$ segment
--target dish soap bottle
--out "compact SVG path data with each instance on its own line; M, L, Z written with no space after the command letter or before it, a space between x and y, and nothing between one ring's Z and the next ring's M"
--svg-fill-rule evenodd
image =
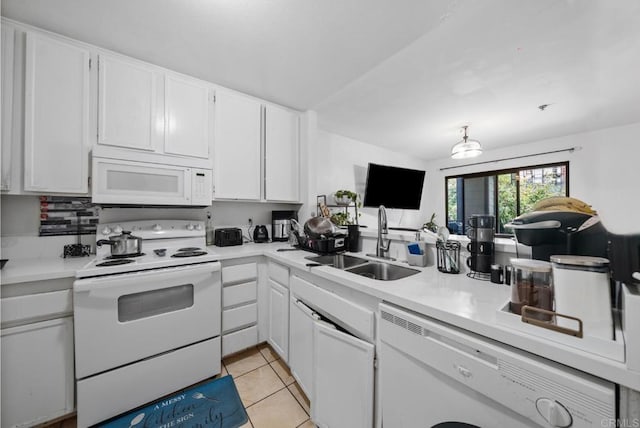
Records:
M214 228L211 214L208 210L207 215L207 220L205 228L206 230L206 246L210 246L214 245Z

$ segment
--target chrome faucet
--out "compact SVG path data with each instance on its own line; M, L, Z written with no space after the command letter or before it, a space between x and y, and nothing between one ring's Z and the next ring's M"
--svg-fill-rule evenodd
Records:
M390 247L391 241L390 239L385 239L388 233L388 228L386 212L385 207L381 205L378 211L378 232L376 246L376 254L367 254L368 256L372 256L383 259L396 260L388 256L389 251Z

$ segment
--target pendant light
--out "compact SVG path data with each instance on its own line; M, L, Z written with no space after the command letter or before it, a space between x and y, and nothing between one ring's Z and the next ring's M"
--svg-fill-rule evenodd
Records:
M467 132L468 125L461 128L464 129L464 135L463 140L460 141L453 146L451 152L451 157L454 159L461 159L470 158L478 156L482 153L482 147L480 143L476 140L468 139Z

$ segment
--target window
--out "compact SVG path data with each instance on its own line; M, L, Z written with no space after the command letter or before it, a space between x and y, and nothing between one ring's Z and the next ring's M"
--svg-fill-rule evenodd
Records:
M568 178L569 174L569 162L532 166L456 176L445 177L447 226L452 234L466 234L467 220L474 214L493 214L496 218L496 234L512 234L504 226L514 218L524 213L529 212L537 201L552 196L569 196Z

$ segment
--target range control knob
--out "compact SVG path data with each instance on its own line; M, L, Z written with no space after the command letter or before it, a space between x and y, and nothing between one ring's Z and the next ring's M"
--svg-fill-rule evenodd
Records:
M123 232L123 228L119 225L117 225L113 230L114 233L121 234Z
M158 232L162 230L162 226L159 224L154 224L152 227L152 229L153 231Z
M195 229L199 231L203 230L202 229L202 225L200 224L196 224Z
M187 223L186 229L190 231L193 231L194 229L194 225L190 223L188 225Z
M570 413L563 405L556 401L546 398L539 398L536 402L536 407L539 413L545 421L549 423L551 427L564 428L572 426L572 417Z
M103 233L101 234L106 236L111 234L112 232L112 230L108 227L104 227L101 232L101 233Z

